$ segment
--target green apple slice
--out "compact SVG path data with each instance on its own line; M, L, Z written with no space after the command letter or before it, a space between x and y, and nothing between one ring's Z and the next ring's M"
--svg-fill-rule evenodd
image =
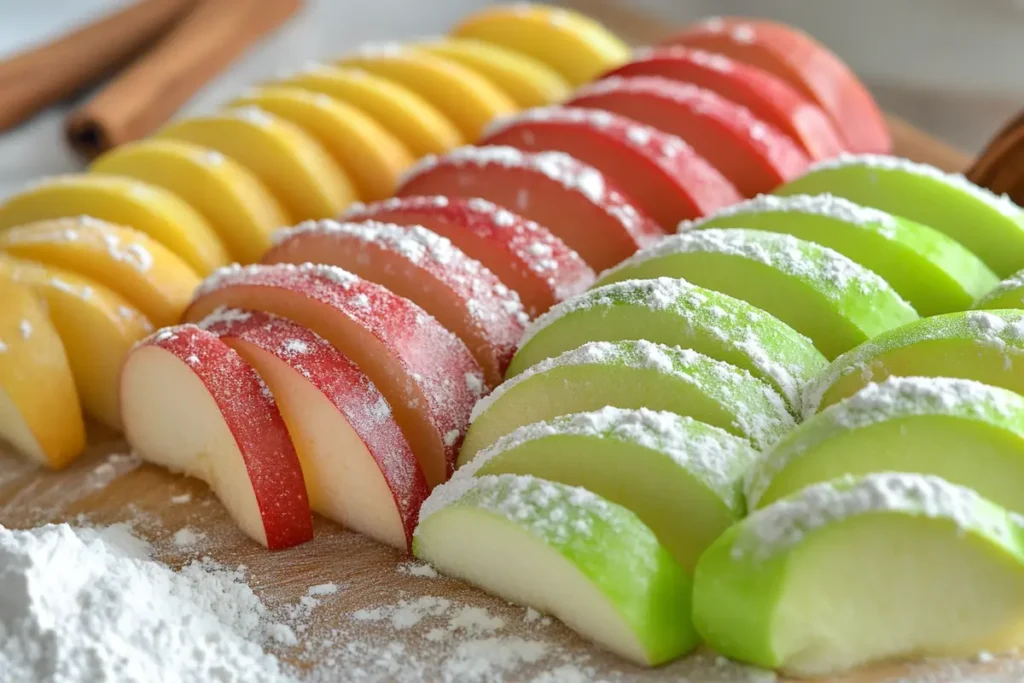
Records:
M1021 270L998 284L990 291L980 298L973 307L977 309L1005 309L1024 308L1024 270Z
M725 656L803 677L826 677L872 661L927 656L966 656L982 650L1001 651L1022 643L1021 615L1024 610L1024 543L1018 517L967 489L934 476L888 472L816 484L751 514L723 534L701 557L694 576L694 624L709 645Z
M761 508L810 484L830 480L847 473L855 475L881 471L915 472L935 475L974 490L990 500L1014 512L1024 513L1024 397L1014 392L965 379L941 378L893 378L867 387L800 424L761 456L749 471L746 489L748 506Z
M881 276L923 316L967 309L978 298L997 284L998 278L983 261L955 240L933 228L828 194L781 197L765 195L727 207L703 219L681 223L679 233L712 228L746 228L787 234L828 247Z
M758 449L766 448L794 424L782 399L773 389L744 370L696 352L649 342L648 341L591 342L542 362L501 384L489 395L478 402L472 411L471 422L458 458L458 466L465 464L481 450L519 427L565 415L599 409L606 406L663 410L691 417L747 439Z
M762 231L733 228L703 230L670 236L653 246L639 252L601 275L598 285L630 279L650 279L663 276L683 278L692 283L751 303L786 323L812 340L817 349L829 359L884 331L917 319L919 315L881 277L831 249L787 235Z
M994 310L951 313L923 319L880 335L835 359L821 375L806 385L803 400L803 415L806 420L821 409L852 395L871 382L880 382L891 376L950 377L975 380L988 385L1002 387L1024 395L1024 310Z
M637 338L693 350L744 369L773 387L787 402L792 410L798 410L800 390L805 383L824 369L828 362L808 339L777 319L744 301L676 279L659 278L651 280L626 280L590 290L558 304L536 320L527 328L506 374L512 377L541 361L591 341L617 341Z
M829 193L924 224L948 235L980 257L1000 278L1024 267L1024 210L1007 197L997 195L972 183L960 174L948 174L934 167L895 157L878 155L843 155L835 159L820 162L812 167L807 174L777 188L773 194L781 195Z
M507 474L530 475L568 485L582 487L635 513L683 567L692 571L701 553L719 534L746 513L740 482L757 454L748 441L688 417L662 411L632 410L607 407L597 411L570 415L521 427L482 451L456 473L456 477Z
M462 477L437 487L423 505L413 541L413 554L444 573L467 581L497 596L553 615L575 631L616 654L645 667L661 664L689 652L699 641L690 619L691 577L658 542L653 533L633 513L586 490L529 477L507 474L498 476Z

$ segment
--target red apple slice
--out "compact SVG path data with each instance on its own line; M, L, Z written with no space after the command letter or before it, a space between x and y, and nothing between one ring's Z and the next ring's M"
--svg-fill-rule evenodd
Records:
M654 76L691 84L713 91L726 99L749 109L752 114L794 140L813 161L832 158L846 151L845 144L831 120L820 107L782 79L758 67L733 60L726 56L701 50L681 47L662 47L635 51L630 62L609 72L605 77L619 77Z
M408 550L418 517L418 510L430 491L411 448L394 419L390 404L365 374L341 352L311 330L289 320L261 312L242 309L218 309L198 324L236 351L259 373L273 394L284 419L302 467L312 510L354 531L403 550Z
M310 507L301 467L285 423L272 396L258 374L237 353L211 333L189 324L163 329L137 344L127 357L122 370L120 397L125 436L133 451L147 461L206 481L245 534L269 549L286 548L313 539Z
M354 204L342 215L342 219L355 222L371 220L408 226L420 225L450 240L468 256L479 261L499 278L502 283L518 293L528 315L535 318L554 305L585 290L594 282L595 273L578 254L543 226L484 199L435 196L396 197L371 204Z
M664 231L642 210L599 170L561 152L525 153L511 147L461 147L440 157L426 157L408 171L396 192L397 196L426 195L485 199L511 210L546 227L580 255L590 267L598 271L611 267L664 235Z
M697 48L720 54L765 70L781 78L816 103L829 115L850 151L857 153L891 153L892 142L882 114L868 90L847 65L826 47L798 29L774 22L737 17L711 18L694 25L665 40L662 44Z
M300 264L313 261L336 266L376 283L416 303L464 342L482 369L489 388L499 384L529 320L517 296L477 261L468 257L448 240L420 226L407 227L377 222L347 223L325 220L307 222L275 234L275 246L263 257L263 262Z
M397 423L413 448L429 486L433 487L451 475L472 407L482 392L483 378L480 368L462 342L416 304L381 287L334 266L307 264L276 264L272 265L231 266L219 270L202 284L183 318L195 323L221 307L260 310L293 320L320 335L350 358L371 380L390 403Z
M769 192L779 185L805 173L811 161L794 141L769 124L754 116L748 109L726 99L712 91L693 85L655 76L609 77L579 89L568 105L611 112L646 124L683 139L712 164L747 198Z
M554 150L564 152L601 171L661 225L666 232L672 232L680 221L708 214L740 200L737 189L713 166L680 138L624 116L590 109L557 106L526 110L515 116L497 120L488 129L480 145L506 145L530 152Z

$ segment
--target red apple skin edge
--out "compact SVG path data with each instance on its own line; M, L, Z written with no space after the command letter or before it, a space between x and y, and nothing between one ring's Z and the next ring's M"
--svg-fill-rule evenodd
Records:
M408 226L420 225L450 240L470 257L479 261L490 270L507 286L518 293L528 315L532 318L544 313L552 306L589 288L595 280L595 273L578 254L544 227L494 203L480 198L453 198L435 195L425 196L396 197L370 204L354 204L338 219L345 221L378 221Z
M351 463L340 472L338 481L322 482L315 479L324 473L310 471L315 453L303 455L304 445L297 444L296 448L304 465L307 487L314 510L353 530L406 551L410 546L420 507L429 494L429 489L412 449L393 418L390 406L378 389L352 361L325 340L306 328L291 321L254 310L218 309L198 324L222 340L256 367L262 367L261 361L275 359L295 373L290 381L307 383L337 410L339 420L343 420L365 448L365 454L349 446L322 456L342 461L370 457L378 470L370 475L381 478L394 507L393 518L382 502L360 500L383 488L378 482L355 478L357 473L366 470L364 463ZM290 405L268 372L264 377L278 399L278 404L295 442L300 438L303 405ZM333 443L335 450L347 444Z
M180 361L183 370L194 374L212 398L236 444L252 486L262 523L262 535L254 528L249 535L273 551L313 540L312 516L300 464L285 424L276 404L257 374L238 354L212 334L194 325L187 324L163 329L138 343L127 359L122 371L122 414L125 418L125 435L128 442L144 459L148 459L134 419L139 406L153 397L135 396L129 376L135 371L134 366L151 353L166 353ZM156 391L161 403L154 407L170 416L181 411L172 405L180 400L177 396L159 394L164 388L152 385L144 390L150 394ZM186 473L207 480L200 471ZM188 430L189 424L179 424L175 429ZM224 457L229 454L218 453L205 456ZM162 457L155 460L167 466Z

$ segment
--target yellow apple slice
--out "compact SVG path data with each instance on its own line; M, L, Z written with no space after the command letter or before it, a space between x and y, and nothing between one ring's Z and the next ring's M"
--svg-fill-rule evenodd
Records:
M85 444L85 432L78 399L64 347L41 302L30 288L4 276L0 276L0 372L0 436L21 452L52 468L60 468L82 452Z
M16 257L32 260L65 269L95 280L124 297L158 327L176 323L200 281L199 276L180 258L165 247L139 231L86 216L37 222L16 227L0 234L0 249Z
M0 203L0 230L38 221L84 215L130 227L145 233L178 255L202 276L231 261L225 247L207 221L188 204L176 195L162 188L133 179L101 174L78 174L49 177Z
M151 139L120 146L102 155L90 165L90 172L131 177L166 189L178 195L205 217L223 241L234 259L246 263L256 261L269 246L271 231L289 223L289 217L267 187L243 166L213 149L174 140Z

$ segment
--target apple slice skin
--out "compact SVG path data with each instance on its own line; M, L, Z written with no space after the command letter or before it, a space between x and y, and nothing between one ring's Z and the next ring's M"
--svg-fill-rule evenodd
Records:
M142 362L146 354L164 352L181 362L182 369L195 375L214 401L242 456L262 520L265 539L253 538L272 550L286 548L313 540L312 517L301 467L285 424L275 403L256 372L233 350L211 333L191 323L163 329L137 344L126 360L122 374L121 399L126 441L145 459L151 459L137 433L136 406L144 397L133 394L134 389L145 391L130 380L135 364ZM210 482L201 467L193 471L186 469L184 473ZM152 461L173 469L174 464L157 457ZM206 458L220 456L224 454L207 454Z
M971 489L1011 511L1024 514L1020 491L1024 489L1024 397L1014 392L968 380L945 378L893 378L869 386L800 424L759 457L749 472L745 491L750 508L760 508L809 485L848 474L860 475L876 471L896 471L932 474Z
M450 240L470 257L476 259L498 276L502 282L519 295L528 315L534 317L549 309L553 305L583 291L593 283L596 275L580 256L546 228L480 197L469 199L436 195L397 197L370 204L357 204L350 206L340 219L347 221L378 221L409 226L420 225Z
M628 280L596 288L556 306L529 326L507 372L509 378L542 361L591 341L623 341L636 338L639 333L647 341L690 349L748 371L755 377L767 383L783 397L794 414L799 414L802 386L826 368L828 362L808 339L777 319L744 301L693 285L681 279L659 278L650 280Z
M335 496L345 497L347 482L321 483L307 470L301 449L296 449L303 466L308 493L313 509L356 531L405 550L410 548L420 506L429 493L429 488L410 445L392 417L390 405L370 379L349 359L325 340L306 328L283 318L252 310L234 309L218 309L198 324L237 352L259 371L259 352L273 357L299 375L334 406L364 446L378 468L380 475L391 494L402 530L403 543L396 543L395 534L379 535L365 519L352 524L350 519L360 516L358 512L346 509L345 500L331 500L329 490L335 488ZM285 405L281 397L277 396L279 407L291 431L293 419L288 415L295 407ZM265 378L273 393L277 394L273 382ZM298 435L293 431L293 444Z
M822 409L854 394L870 382L880 382L892 376L952 377L972 380L1024 394L1024 310L990 310L952 313L929 317L888 331L836 358L824 372L805 386L803 400L803 415L807 419Z
M978 309L1001 309L1024 308L1024 269L1002 281L978 299L973 308Z
M423 507L413 546L414 555L436 566L442 572L472 582L507 599L550 613L599 645L642 666L656 666L689 652L700 642L690 622L691 580L685 571L658 542L655 536L633 513L586 490L525 476L509 475L462 477L439 487ZM569 589L583 604L565 604L564 591L551 590L549 581L583 583ZM510 587L501 587L499 574L512 575ZM503 547L511 539L523 552L510 552ZM549 568L533 581L524 582L516 578L540 573ZM451 527L471 533L451 533ZM530 554L543 562L531 561Z
M842 155L835 159L815 164L806 175L777 188L774 193L780 195L829 193L909 219L943 232L976 254L1000 277L1005 277L1024 267L1024 210L1005 197L1001 197L975 185L961 175L945 173L931 166L889 156L875 155Z
M1024 604L1024 547L1017 517L970 490L933 476L885 472L818 483L753 513L721 535L701 557L694 575L693 615L695 626L707 644L725 656L799 677L825 677L871 661L927 656L968 656L980 650L1000 651L1019 644L1018 616ZM1011 593L987 600L986 609L1000 613L975 616L981 609L974 595L961 597L949 588L965 583ZM838 621L852 616L866 620L858 635L879 652L857 653ZM914 632L913 609L932 609L935 615L923 628L932 634ZM863 610L863 601L886 606L891 613ZM900 585L886 586L874 576L899 576ZM885 641L891 635L913 641L904 647ZM989 564L985 576L968 562ZM836 566L838 560L859 563L857 567ZM974 619L965 630L956 620ZM997 615L1005 624L986 623ZM948 610L941 607L951 600L957 600ZM940 642L918 642L931 636ZM816 591L809 599L801 590Z
M845 151L846 147L832 122L822 109L782 79L758 67L733 60L723 55L696 49L674 46L634 50L632 61L605 74L602 78L615 77L656 76L692 84L715 92L727 99L749 109L754 115L777 128L796 142L812 160L829 159Z
M881 276L923 316L963 310L977 298L994 287L998 279L983 261L947 235L927 226L828 194L818 195L762 196L727 208L703 219L680 223L679 233L710 228L745 228L786 234L830 248Z

